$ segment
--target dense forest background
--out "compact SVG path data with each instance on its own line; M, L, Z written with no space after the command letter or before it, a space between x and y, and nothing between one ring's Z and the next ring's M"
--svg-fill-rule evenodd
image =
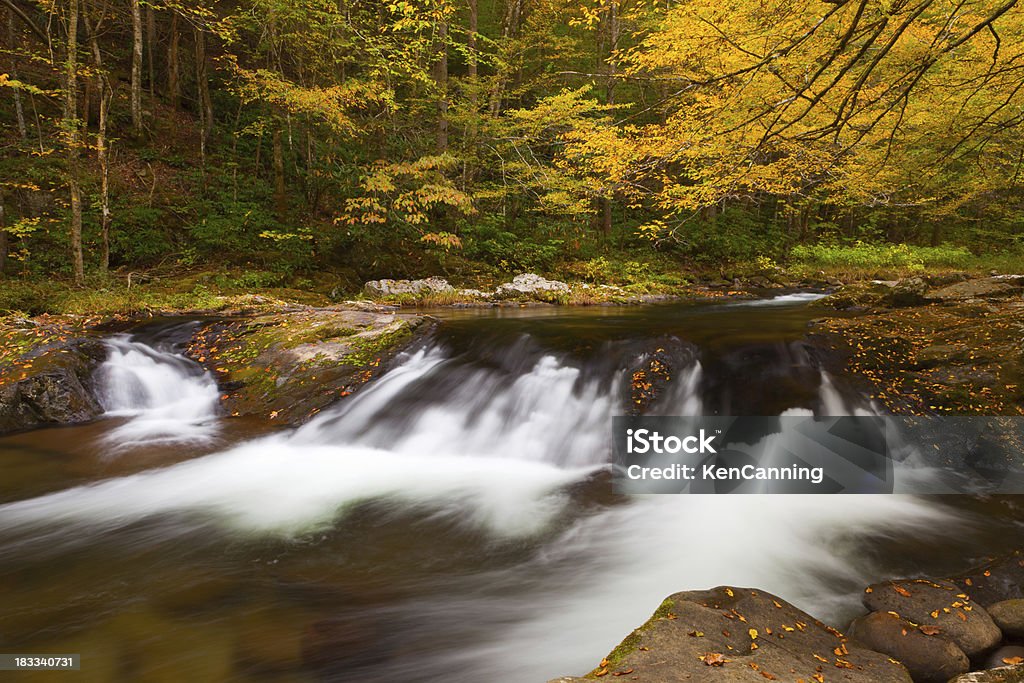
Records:
M149 278L206 272L204 283L237 288L293 287L347 292L371 278L441 275L470 284L525 270L595 281L677 284L690 272L742 268L763 272L789 266L952 267L1015 262L1024 246L1024 207L1019 175L1024 157L1024 17L1016 1L962 0L239 0L204 2L170 0L0 0L0 286L8 296L0 308L24 308L48 286L115 288Z

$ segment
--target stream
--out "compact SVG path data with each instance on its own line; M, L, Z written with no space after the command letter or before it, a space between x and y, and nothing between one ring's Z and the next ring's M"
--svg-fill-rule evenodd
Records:
M675 495L620 497L611 494L607 475L611 418L629 406L629 368L654 352L672 360L675 375L647 412L668 415L868 415L878 409L844 377L829 374L805 336L815 294L797 293L761 301L680 303L624 308L446 310L445 323L426 345L408 352L388 374L296 429L219 415L217 384L180 350L198 322L164 321L108 338L109 358L99 371L105 418L89 425L32 431L0 439L0 652L82 653L81 680L453 682L541 683L558 675L585 673L673 592L728 584L765 589L842 628L856 612L862 587L887 576L951 573L1024 541L1024 511L1012 496L808 495Z

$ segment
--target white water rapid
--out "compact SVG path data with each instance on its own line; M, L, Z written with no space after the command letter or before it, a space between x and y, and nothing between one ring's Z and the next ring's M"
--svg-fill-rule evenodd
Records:
M171 466L73 488L0 506L0 530L33 528L54 547L72 530L78 540L172 514L197 526L213 525L245 541L269 536L314 542L317 534L345 523L346 513L372 500L380 509L444 520L492 540L487 543L536 542L541 549L525 562L494 570L467 588L441 595L423 610L458 610L462 620L504 618L507 626L447 655L438 665L447 681L539 682L560 674L585 672L672 592L729 584L758 587L780 595L823 618L854 600L854 588L879 577L856 549L857 538L895 534L949 534L955 521L919 499L906 496L645 496L611 505L580 503L581 490L607 463L610 417L620 411L625 373L602 377L558 353L538 353L519 363L517 371L458 358L437 347L420 351L360 393L294 431L256 439L233 448ZM111 358L103 367L107 414L128 419L109 434L112 442L135 444L150 440L210 439L218 394L212 379L180 357L122 337L111 339ZM695 362L675 377L663 413L700 414L702 366ZM823 379L822 402L830 411L847 410L828 378ZM398 681L415 670L390 671Z

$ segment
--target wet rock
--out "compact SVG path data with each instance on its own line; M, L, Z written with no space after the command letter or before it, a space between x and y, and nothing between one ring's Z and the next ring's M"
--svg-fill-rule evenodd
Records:
M1007 279L985 278L971 280L950 285L934 291L928 292L926 299L930 302L956 302L974 299L999 299L1014 296L1019 296L1022 292L1021 287L1014 281Z
M561 293L568 293L570 289L569 285L560 281L547 279L532 273L526 273L515 276L512 281L498 286L495 295L502 298L515 297L525 295L551 295Z
M910 683L911 679L905 667L883 654L865 648L850 641L842 634L771 594L746 588L719 587L711 590L678 593L667 598L650 619L631 634L589 674L588 678L609 676L608 680L630 680L634 678L651 683L666 683L678 681L746 681L763 683L767 680L810 682L816 680L852 683ZM563 682L580 680L572 677L554 680Z
M1024 646L1018 645L1004 645L991 652L987 655L983 664L980 668L994 669L1010 665L1019 665L1024 664Z
M836 292L815 303L814 305L839 310L843 310L881 306L887 304L892 288L898 283L894 281L872 281L870 282L857 282L844 286Z
M981 605L974 603L960 587L948 581L921 579L882 582L868 587L863 596L863 603L870 611L891 612L918 625L937 628L942 637L956 644L969 657L974 657L996 646L1002 638L1001 632Z
M378 297L401 296L405 295L418 296L429 294L445 293L454 291L454 289L445 279L437 277L415 280L400 280L384 279L365 282L364 289L368 295Z
M1010 553L950 579L971 596L972 600L986 607L1005 600L1024 598L1024 550L1015 550Z
M849 636L865 646L893 657L905 666L916 683L945 683L950 677L969 671L970 661L966 654L953 642L936 634L932 634L926 626L924 630L891 612L873 612L854 620L847 632Z
M1024 666L1007 666L991 669L966 673L952 679L947 683L1024 683Z
M970 275L962 272L955 272L953 273L941 273L924 275L923 278L930 287L944 287L955 283L962 282L970 279Z
M438 322L429 316L357 310L339 307L274 313L217 322L198 329L189 344L186 354L213 372L221 391L221 405L226 414L233 416L255 415L289 424L302 423L330 404L352 395L368 382L388 370L400 352L425 338Z
M92 339L75 339L64 341L54 338L0 366L0 433L24 430L47 425L63 425L87 422L99 416L103 411L91 379L94 371L106 357L106 350L100 342Z
M1024 599L1017 598L998 602L989 606L987 610L993 621L1007 637L1024 638Z
M920 305L927 302L926 295L930 289L928 285L921 277L912 277L897 282L891 289L887 297L888 303L895 307L907 307Z

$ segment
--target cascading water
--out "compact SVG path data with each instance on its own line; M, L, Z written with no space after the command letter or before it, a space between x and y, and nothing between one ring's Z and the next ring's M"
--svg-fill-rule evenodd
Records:
M100 399L107 417L129 418L126 422L109 433L108 442L121 449L158 442L208 441L215 435L217 428L218 388L210 374L166 344L150 345L126 335L117 335L105 341L110 354L99 370L98 377Z
M542 681L559 674L586 671L672 592L724 584L750 585L775 592L822 617L841 614L877 570L857 548L862 539L906 535L926 537L938 526L946 533L957 521L918 499L900 496L649 496L617 501L608 497L606 470L610 417L630 407L630 373L654 356L672 365L672 378L649 413L701 414L747 405L758 395L778 413L825 414L869 409L868 402L842 394L834 381L788 341L709 354L662 333L643 340L596 338L609 322L581 352L563 347L544 325L500 342L484 333L467 345L452 337L420 351L360 393L292 432L280 433L186 462L0 506L0 538L19 530L31 532L5 552L57 556L90 541L151 527L163 544L214 535L254 549L250 569L270 581L256 583L258 594L283 592L286 602L309 590L308 575L363 575L364 592L384 581L396 596L373 608L342 601L343 631L399 633L400 647L386 636L333 646L333 660L315 664L324 679L339 681ZM217 391L211 379L169 351L153 351L137 341L116 337L105 371L108 411L132 418L110 434L132 442L182 435L208 437ZM797 377L804 390L778 397L761 384Z

